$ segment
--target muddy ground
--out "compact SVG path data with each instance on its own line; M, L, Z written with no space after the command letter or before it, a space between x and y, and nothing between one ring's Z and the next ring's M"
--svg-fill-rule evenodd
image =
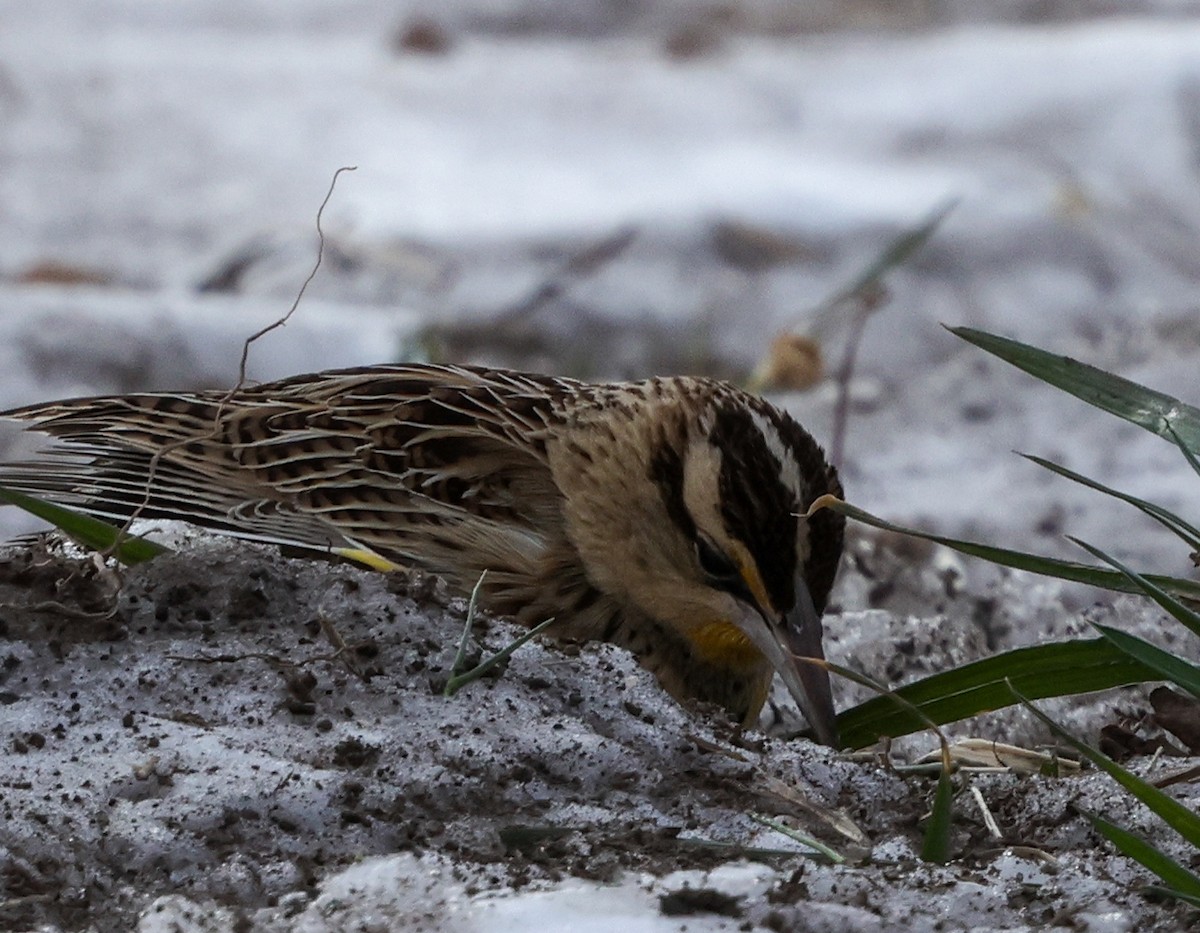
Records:
M5 871L0 923L6 929L276 930L505 929L522 922L564 928L573 909L592 916L598 930L626 915L632 929L884 930L889 929L1185 929L1190 914L1136 893L1145 876L1100 842L1076 809L1113 813L1177 850L1156 822L1123 801L1108 778L1092 773L1054 778L981 773L970 778L1003 834L994 838L966 784L957 801L953 863L935 867L916 858L934 781L792 739L736 732L715 709L681 709L622 651L607 646L526 645L500 673L443 696L467 608L437 581L282 557L268 548L185 534L174 553L115 577L92 561L41 545L8 551L0 568L4 648L0 684L5 709L0 794ZM998 577L988 593L947 592L947 568L898 558L885 542L866 535L853 545L858 581L873 573L872 587L844 584L828 623L834 659L899 680L1011 645L1030 611L1066 636L1078 623L1053 588L1041 588L1015 607L1013 581ZM1140 692L1048 706L1080 731L1149 712ZM1010 714L963 731L1033 746L1049 738L1022 715ZM755 816L793 825L847 857L845 864L829 865ZM497 650L519 633L503 620L479 618L471 658ZM939 611L920 617L896 615L877 587L886 583L897 600L919 595ZM1129 601L1120 614L1147 629L1161 622ZM1174 759L1154 764L1157 777L1196 762Z

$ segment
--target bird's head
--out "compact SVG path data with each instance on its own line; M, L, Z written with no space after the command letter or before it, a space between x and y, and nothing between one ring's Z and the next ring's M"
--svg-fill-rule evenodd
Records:
M629 387L614 419L611 400L603 416L582 419L555 461L564 488L569 529L594 584L679 635L704 667L751 683L747 708L734 710L752 724L767 696L773 672L778 672L821 741L834 746L837 736L828 672L802 658L823 658L821 618L842 551L843 518L827 509L806 518L807 506L824 493L842 493L837 477L817 443L789 416L765 402L720 383L658 380Z

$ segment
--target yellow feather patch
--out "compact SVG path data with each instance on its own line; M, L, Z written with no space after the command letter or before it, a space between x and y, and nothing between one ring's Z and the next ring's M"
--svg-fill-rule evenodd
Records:
M391 572L401 569L400 565L394 563L370 550L358 548L334 548L332 552L339 556L359 563L373 570L381 572Z
M717 620L701 626L690 633L689 637L698 655L704 660L710 663L736 668L748 668L760 665L763 661L763 656L742 630L732 623L724 620Z

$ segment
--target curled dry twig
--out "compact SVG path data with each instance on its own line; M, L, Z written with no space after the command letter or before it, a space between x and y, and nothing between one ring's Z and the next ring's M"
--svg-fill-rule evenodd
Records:
M239 363L238 380L218 402L214 416L212 432L204 438L182 438L164 445L155 452L148 463L144 497L119 530L113 543L107 550L105 556L110 556L130 534L131 527L149 505L154 479L163 457L172 451L196 440L212 439L218 436L220 429L220 422L226 406L236 393L243 388L247 380L246 372L250 348L253 343L270 332L285 325L296 311L308 287L316 276L322 264L326 246L326 239L322 224L323 214L332 197L339 177L345 172L355 171L357 166L342 166L335 171L317 212L315 222L318 238L317 254L313 265L288 309L282 316L247 337L244 342Z

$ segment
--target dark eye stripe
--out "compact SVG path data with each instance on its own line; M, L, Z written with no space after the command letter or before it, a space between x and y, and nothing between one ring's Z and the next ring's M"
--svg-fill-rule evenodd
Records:
M737 568L729 557L704 535L697 535L696 544L696 553L702 571L715 581L723 581L741 579Z
M696 540L697 559L710 584L713 588L725 591L751 606L757 606L756 601L737 567L730 558L703 534L698 534Z

